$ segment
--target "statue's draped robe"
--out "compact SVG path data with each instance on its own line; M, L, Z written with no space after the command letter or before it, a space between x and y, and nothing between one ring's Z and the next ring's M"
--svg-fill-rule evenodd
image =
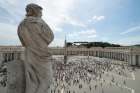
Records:
M51 54L49 51L48 46L51 42L53 40L54 36L51 30L47 24L40 18L34 17L26 17L20 24L18 28L18 35L22 44L25 48L25 58L24 62L25 66L25 78L26 80L25 85L26 85L25 89L25 93L48 93L48 90L50 86L52 77L51 59Z

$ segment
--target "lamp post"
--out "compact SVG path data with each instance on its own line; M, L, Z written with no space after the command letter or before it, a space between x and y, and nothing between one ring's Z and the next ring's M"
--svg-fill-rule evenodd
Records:
M67 44L66 37L65 35L65 39L64 50L64 64L68 63L67 62Z

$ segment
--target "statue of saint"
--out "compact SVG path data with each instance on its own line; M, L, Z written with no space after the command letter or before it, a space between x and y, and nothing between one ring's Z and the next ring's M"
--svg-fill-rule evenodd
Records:
M52 77L51 59L51 54L49 51L48 46L52 41L54 38L53 32L52 31L49 26L45 23L41 17L42 17L42 7L36 4L28 4L26 8L26 12L27 12L25 19L22 21L18 27L18 35L22 44L25 48L25 58L24 62L25 70L25 93L48 93L49 88L52 80L51 81Z

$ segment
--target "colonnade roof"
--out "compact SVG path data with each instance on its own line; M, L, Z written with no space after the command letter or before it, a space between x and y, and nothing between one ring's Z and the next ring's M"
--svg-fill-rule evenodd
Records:
M94 50L101 51L99 50L104 51L104 50L107 51L122 51L123 53L123 51L127 52L131 51L138 52L140 53L140 47L107 47L103 48L101 47L97 47L85 48L81 47L83 48L71 47L69 47L67 48L71 50L72 49L76 50L74 49L78 50L76 49L80 50L78 49L86 50L86 49L90 50ZM16 45L18 46L0 46L0 51L24 51L25 48L24 47L19 45L20 46ZM64 47L48 47L51 49L64 49Z

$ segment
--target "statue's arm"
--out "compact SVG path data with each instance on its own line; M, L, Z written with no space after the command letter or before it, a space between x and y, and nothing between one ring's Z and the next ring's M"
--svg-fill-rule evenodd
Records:
M54 38L54 36L53 32L50 27L46 24L47 26L48 35L52 36L49 38L51 38L51 42Z
M29 33L27 27L23 24L25 23L21 23L18 27L18 35L21 42L23 46L29 46L32 40Z
M46 23L45 25L42 25L44 26L40 29L43 30L43 34L42 32L41 36L47 43L48 44L49 44L53 41L54 37L53 31L51 29Z

